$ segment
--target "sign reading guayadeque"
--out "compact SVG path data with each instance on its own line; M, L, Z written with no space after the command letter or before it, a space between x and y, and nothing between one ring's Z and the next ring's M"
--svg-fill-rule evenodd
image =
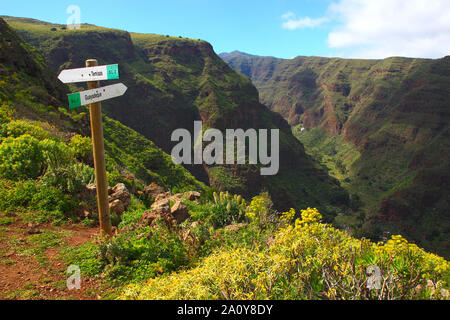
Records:
M68 95L69 105L70 108L74 108L85 105L121 96L126 92L127 88L123 83L117 83L119 84L110 85L103 87L98 88L70 94Z
M119 79L119 75L118 64L108 65L92 67L73 69L64 70L59 74L58 78L64 83L85 82L89 81L112 80Z

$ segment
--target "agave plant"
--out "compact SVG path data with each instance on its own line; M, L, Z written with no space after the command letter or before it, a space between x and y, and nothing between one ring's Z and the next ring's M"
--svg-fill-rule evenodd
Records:
M226 207L227 211L230 211L233 206L239 208L239 214L242 215L247 205L246 201L239 195L232 195L228 192L219 192L221 193L214 192L213 197L214 197L214 201L216 205L221 205L225 207Z

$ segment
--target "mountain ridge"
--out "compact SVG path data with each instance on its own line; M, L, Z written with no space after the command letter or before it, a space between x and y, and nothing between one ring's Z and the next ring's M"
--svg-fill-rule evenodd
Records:
M249 197L267 189L271 194L275 205L282 209L316 204L330 220L347 205L348 197L334 179L329 179L304 152L302 146L294 137L284 119L259 103L257 90L247 78L235 72L215 54L211 45L202 40L151 34L142 34L82 25L80 30L65 30L56 25L31 25L20 19L8 17L7 22L27 41L36 47L50 63L56 73L63 69L80 67L87 58L97 57L99 64L119 63L121 80L129 88L125 96L110 101L103 109L106 114L132 128L154 142L169 154L174 143L170 141L170 135L173 130L180 128L188 129L192 134L194 120L202 120L205 128L212 127L222 130L226 128L279 128L281 132L280 147L280 173L275 177L260 177L258 166L249 165L215 166L185 166L198 179L220 189L227 190ZM101 48L92 44L93 38L102 43ZM81 86L71 86L71 90L78 90ZM293 179L294 172L301 179Z
M84 106L71 110L67 108L65 94L81 87L62 85L37 50L26 42L0 18L0 288L0 299L156 299L331 300L356 300L448 299L449 263L444 258L427 252L397 234L378 244L331 226L316 208L278 213L266 191L246 201L241 195L215 191L198 181L182 166L173 164L171 157L142 135L104 114L103 121L110 210L114 233L110 238L102 234L98 224L94 173L89 125L88 107ZM368 271L375 267L383 272L383 290L370 290ZM82 276L82 284L78 290L68 290L67 275L74 267ZM279 114L266 120L279 119L279 125L289 127ZM158 43L157 49L171 49ZM324 176L324 183L333 181ZM293 172L292 179L300 178ZM152 58L166 58L160 55Z
M303 143L309 153L322 162L350 193L358 194L362 198L366 234L382 234L380 229L403 233L422 243L429 249L436 247L448 252L447 242L449 230L448 201L449 189L444 177L448 177L449 159L449 113L448 102L450 79L450 55L440 59L426 59L393 57L380 60L347 59L316 57L298 57L289 60L236 54L227 62L237 71L248 76L259 90L261 102L280 114L290 123L296 135Z

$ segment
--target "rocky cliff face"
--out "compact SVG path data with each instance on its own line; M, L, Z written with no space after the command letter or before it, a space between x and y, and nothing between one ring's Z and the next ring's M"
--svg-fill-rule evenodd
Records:
M449 189L447 184L449 171L449 136L450 56L435 60L399 58L395 57L382 60L354 60L314 57L299 57L289 60L253 56L237 52L220 55L234 69L250 77L260 93L261 102L280 114L297 130L304 128L298 135L309 153L314 153L341 181L346 189L359 195L363 201L366 218L364 229L368 234L380 234L384 231L401 232L420 242L428 249L448 253L449 211ZM352 152L339 152L348 147ZM338 144L337 150L329 146Z
M214 53L213 48L205 41L147 34L135 34L85 25L78 31L65 30L60 26L33 21L32 27L29 21L17 18L7 18L8 23L20 33L24 39L39 49L55 71L68 68L82 67L86 58L97 58L100 64L119 63L120 80L129 88L125 96L103 103L106 114L139 132L170 154L173 144L169 139L174 129L184 128L192 132L194 120L202 120L204 128L210 127L219 129L280 128L280 172L275 176L261 176L257 165L186 166L197 178L218 188L232 191L249 197L268 189L277 208L316 206L328 213L327 218L331 219L335 213L345 207L348 197L335 179L330 179L324 171L320 170L304 152L303 146L293 136L289 126L281 116L269 110L259 102L257 90L248 78L234 71Z

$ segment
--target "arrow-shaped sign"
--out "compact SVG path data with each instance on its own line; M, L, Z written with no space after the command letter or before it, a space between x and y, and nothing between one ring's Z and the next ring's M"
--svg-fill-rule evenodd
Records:
M110 80L119 79L119 75L118 64L108 65L92 67L73 69L64 70L59 74L58 79L64 83L85 82L89 81Z
M117 84L109 85L107 86L75 93L68 94L69 104L70 109L89 104L105 100L116 97L121 96L126 92L127 88L123 83L119 83Z

